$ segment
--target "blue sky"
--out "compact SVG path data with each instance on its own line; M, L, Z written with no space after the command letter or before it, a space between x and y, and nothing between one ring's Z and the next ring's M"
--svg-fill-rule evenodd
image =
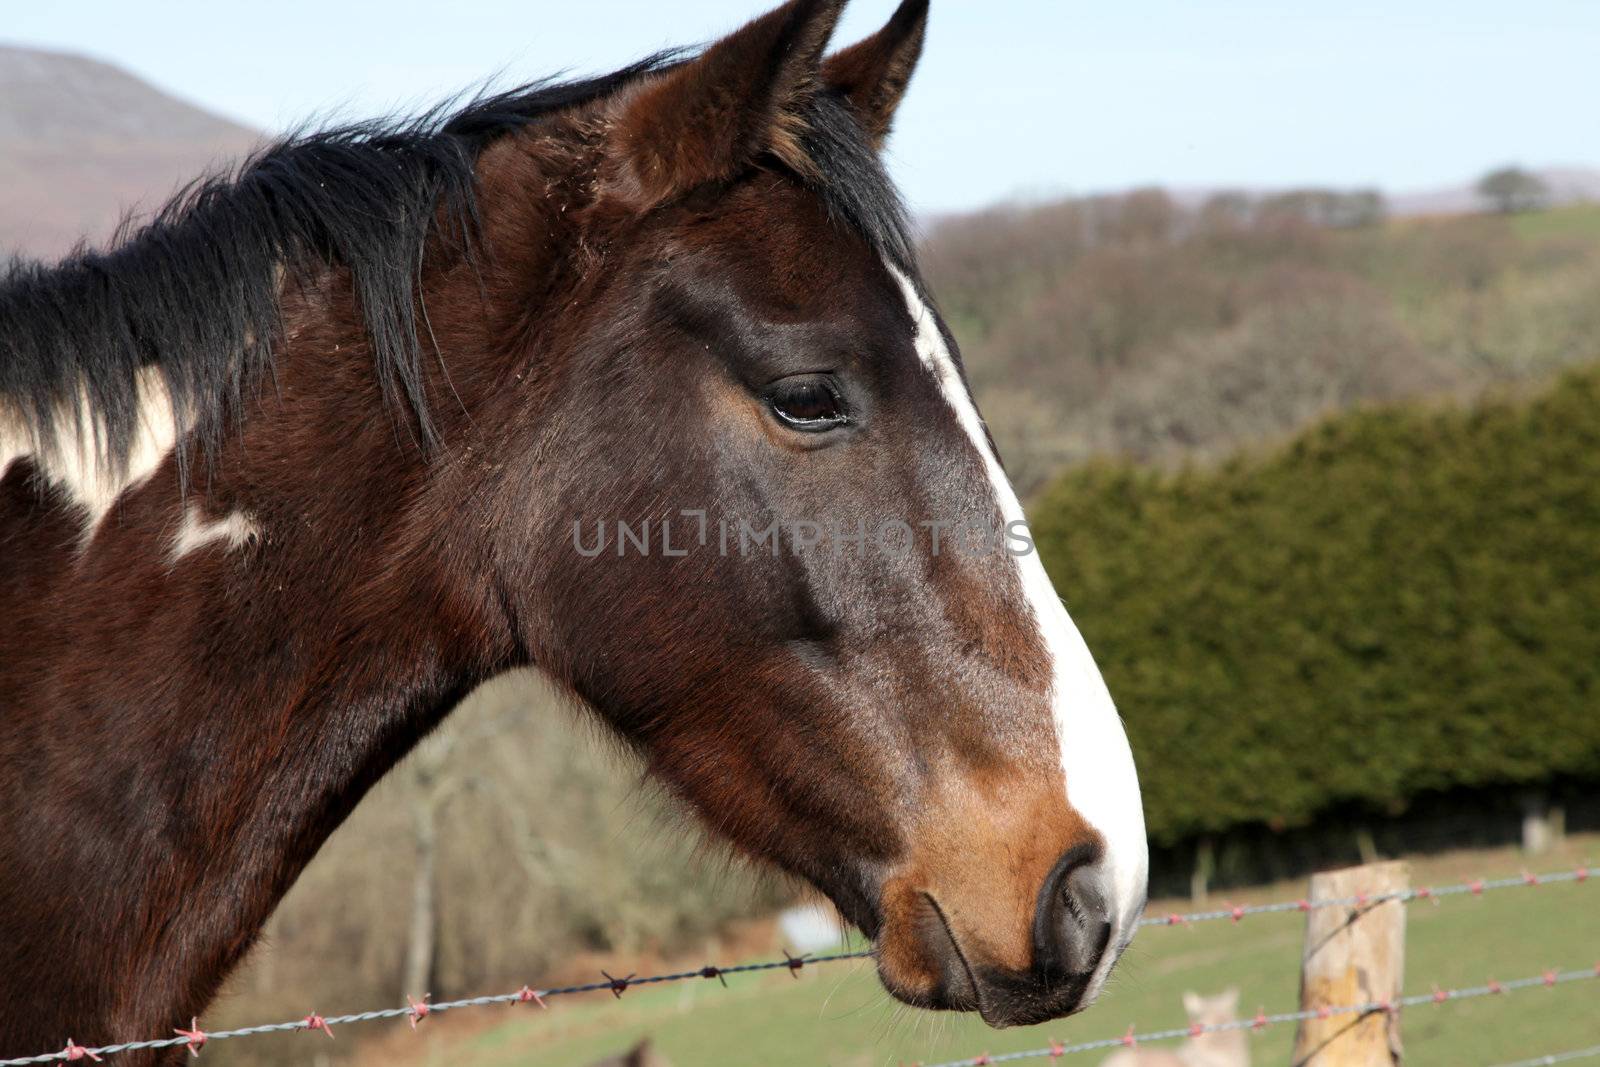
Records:
M1500 162L1552 165L1600 165L1600 4L1590 0L1275 0L934 0L929 46L891 149L892 168L919 213L965 208L1011 197L1107 190L1154 183L1178 187L1376 184L1393 191L1459 183ZM764 9L764 0L400 0L379 3L78 0L72 3L11 5L0 28L8 41L73 50L116 62L181 97L261 128L279 128L318 114L364 115L424 103L497 72L520 80L559 70L605 70L658 47L706 40ZM853 0L838 40L852 40L873 30L893 8L893 0Z

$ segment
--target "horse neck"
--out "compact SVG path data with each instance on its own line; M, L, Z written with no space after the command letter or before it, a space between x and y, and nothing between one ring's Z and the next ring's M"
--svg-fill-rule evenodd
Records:
M423 458L362 377L360 326L319 295L287 309L288 340L279 356L276 389L215 457L214 475L182 496L170 457L146 482L129 489L86 541L79 512L27 486L25 465L14 465L0 484L0 541L7 543L6 580L0 586L0 697L0 952L9 962L0 972L0 1050L42 1051L72 1036L87 1044L161 1034L201 1012L307 862L368 789L479 681L520 661L484 549L459 511L483 475L468 446ZM236 520L257 532L244 544L213 540L175 556L174 530ZM432 294L435 319L448 321L449 293Z

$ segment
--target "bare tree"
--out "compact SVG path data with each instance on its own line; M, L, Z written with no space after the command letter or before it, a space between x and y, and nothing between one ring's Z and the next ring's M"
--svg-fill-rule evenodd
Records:
M424 742L406 763L402 773L408 781L406 791L410 799L415 850L415 860L405 957L402 969L402 995L421 995L429 991L432 983L438 933L438 824L445 807L468 782L451 761L460 737L455 731L437 733Z
M514 705L492 715L448 723L425 740L402 765L403 791L410 801L415 850L415 858L406 950L402 971L402 995L418 995L428 992L433 984L439 932L439 828L448 806L461 794L472 789L497 791L498 780L483 773L480 752L509 731L520 708Z

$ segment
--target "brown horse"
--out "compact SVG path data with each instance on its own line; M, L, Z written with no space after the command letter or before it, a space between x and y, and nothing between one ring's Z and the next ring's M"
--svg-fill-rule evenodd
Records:
M902 210L877 156L923 43L927 0L907 0L876 36L825 56L843 0L793 0L695 55L663 55L595 80L524 87L414 120L298 136L262 152L233 176L200 184L119 245L50 266L13 264L0 288L0 1056L160 1035L200 1014L299 872L372 784L482 681L522 666L543 670L630 742L655 774L735 847L817 885L870 937L888 991L915 1006L977 1010L994 1026L1033 1022L1080 1010L1094 998L1133 931L1145 899L1146 851L1134 765L1111 697L1029 544L1018 504L971 400L954 343L920 281Z

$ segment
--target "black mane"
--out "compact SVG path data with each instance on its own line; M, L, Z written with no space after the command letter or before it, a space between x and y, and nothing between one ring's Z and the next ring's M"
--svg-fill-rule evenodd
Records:
M440 212L468 236L476 220L474 166L485 145L542 117L604 97L636 78L681 63L685 53L666 51L603 76L564 82L543 81L475 98L464 106L444 105L404 121L374 121L285 137L252 156L233 172L202 178L172 200L141 228L116 238L108 250L79 249L56 266L16 259L0 272L0 414L7 407L47 443L63 410L83 419L83 396L103 461L120 469L137 428L139 371L155 366L170 393L180 433L208 447L222 434L227 412L239 412L247 388L269 370L280 329L278 295L282 276L307 277L332 265L348 267L372 345L376 373L388 402L410 409L426 449L437 443L423 396L423 349L414 312L420 258ZM857 229L884 254L909 269L913 248L904 208L846 103L825 91L809 103L805 147L818 168L817 188L836 219ZM180 476L187 482L189 448L179 448Z

